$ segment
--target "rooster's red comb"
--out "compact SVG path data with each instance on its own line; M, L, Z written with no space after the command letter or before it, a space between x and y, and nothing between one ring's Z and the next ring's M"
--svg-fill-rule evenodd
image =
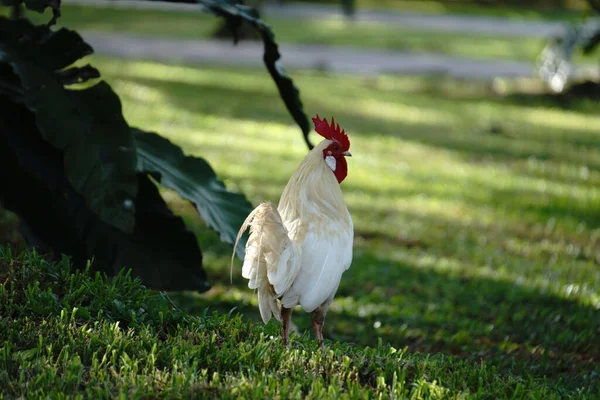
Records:
M320 135L327 139L337 141L342 147L344 151L349 151L350 143L348 137L345 133L345 130L341 130L339 124L335 124L333 116L332 115L331 121L331 125L328 124L326 118L320 119L317 113L316 118L312 118L313 122L315 126L315 131Z

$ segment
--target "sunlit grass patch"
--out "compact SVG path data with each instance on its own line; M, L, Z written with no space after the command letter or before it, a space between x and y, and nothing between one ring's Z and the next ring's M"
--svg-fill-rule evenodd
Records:
M558 5L554 2L534 3L536 4L526 3L519 4L510 2L504 4L500 2L482 3L474 1L416 0L356 0L357 7L388 9L402 11L408 11L438 14L460 14L503 17L503 18L533 20L556 19L562 20L567 19L575 19L579 17L581 12L587 9L587 4L583 1L576 0Z

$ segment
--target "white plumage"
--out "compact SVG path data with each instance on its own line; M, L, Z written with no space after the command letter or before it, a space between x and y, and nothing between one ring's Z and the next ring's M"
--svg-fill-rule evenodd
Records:
M352 260L353 230L352 219L344 202L342 192L335 175L336 162L330 162L324 154L334 141L323 139L304 159L284 189L277 209L269 202L262 203L250 214L240 229L238 240L246 229L251 228L241 275L249 280L248 287L258 291L258 300L261 317L266 324L272 316L284 322L284 341L287 345L287 325L291 308L300 305L304 311L313 313L313 325L321 343L323 319L337 291L343 272L349 268Z

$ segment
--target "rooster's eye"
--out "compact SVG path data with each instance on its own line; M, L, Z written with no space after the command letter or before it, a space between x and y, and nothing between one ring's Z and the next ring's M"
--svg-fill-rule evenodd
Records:
M339 146L336 144L333 145L333 150L335 151L339 151Z

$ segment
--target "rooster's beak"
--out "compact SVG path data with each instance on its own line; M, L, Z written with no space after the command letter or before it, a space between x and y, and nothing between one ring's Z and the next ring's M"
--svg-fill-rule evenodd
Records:
M349 152L351 151L346 151L343 153L341 153L345 156L351 157L353 155Z

